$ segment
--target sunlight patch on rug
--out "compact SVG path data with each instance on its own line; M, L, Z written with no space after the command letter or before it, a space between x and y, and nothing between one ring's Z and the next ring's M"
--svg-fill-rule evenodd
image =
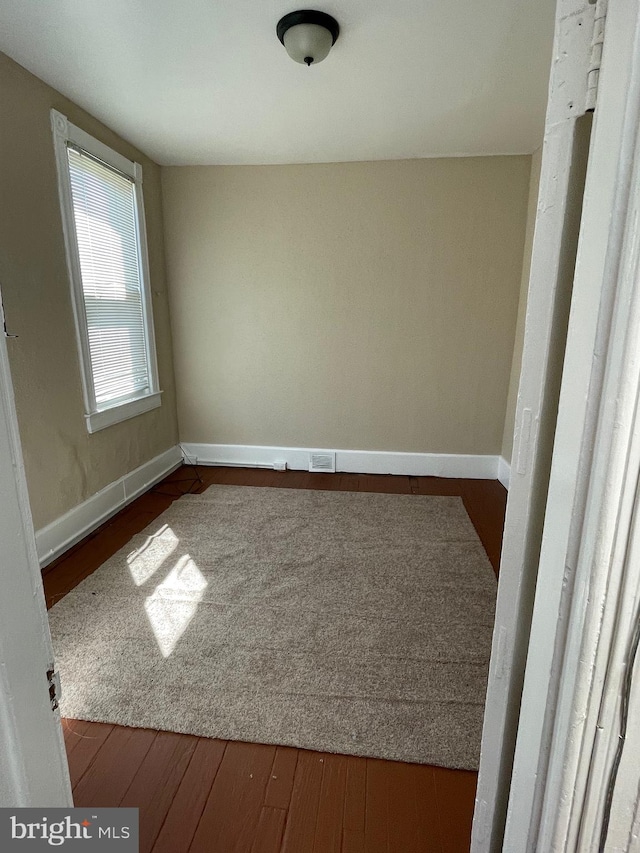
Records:
M152 595L147 598L144 605L145 611L162 655L167 658L172 652L193 618L207 586L207 581L189 556L185 555L178 562L162 583L157 586Z

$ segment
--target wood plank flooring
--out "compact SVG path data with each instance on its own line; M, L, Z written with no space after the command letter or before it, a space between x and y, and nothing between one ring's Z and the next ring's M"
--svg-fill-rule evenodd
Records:
M313 752L291 748L217 740L73 720L63 721L75 802L79 806L139 806L142 853L332 853L462 853L468 851L477 774L428 766ZM45 591L49 607L80 582L185 492L201 492L213 483L246 485L461 496L497 574L507 493L497 481L344 474L316 474L233 468L184 467L180 468L48 567L44 573Z

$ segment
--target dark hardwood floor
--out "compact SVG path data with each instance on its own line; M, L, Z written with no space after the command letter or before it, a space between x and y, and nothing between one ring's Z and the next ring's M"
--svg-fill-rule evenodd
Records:
M290 748L218 740L74 720L63 721L75 802L79 806L139 806L142 853L340 853L460 853L468 851L477 774L429 766L328 754ZM497 574L507 493L497 481L352 474L315 474L236 468L212 468L184 466L173 473L44 570L44 585L49 607L118 550L185 492L201 492L213 483L281 487L460 496Z

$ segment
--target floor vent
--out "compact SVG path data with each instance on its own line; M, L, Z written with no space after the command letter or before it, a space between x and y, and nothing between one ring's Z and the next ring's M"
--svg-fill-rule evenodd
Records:
M335 472L336 468L336 457L335 453L311 453L309 461L309 472Z

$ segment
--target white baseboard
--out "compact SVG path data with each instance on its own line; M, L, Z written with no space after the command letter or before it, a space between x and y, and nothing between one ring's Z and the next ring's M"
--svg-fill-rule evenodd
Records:
M499 457L494 455L477 455L414 453L378 451L339 450L215 444L181 443L189 462L206 465L273 468L276 462L285 461L288 469L309 471L309 454L314 453L336 453L336 470L340 472L426 476L435 476L449 478L498 479Z
M183 460L182 452L177 445L168 450L107 486L51 523L37 531L35 535L38 556L42 568L47 565L138 496L182 464Z
M498 459L498 473L497 478L506 489L509 490L510 478L510 470L511 466L501 455Z

